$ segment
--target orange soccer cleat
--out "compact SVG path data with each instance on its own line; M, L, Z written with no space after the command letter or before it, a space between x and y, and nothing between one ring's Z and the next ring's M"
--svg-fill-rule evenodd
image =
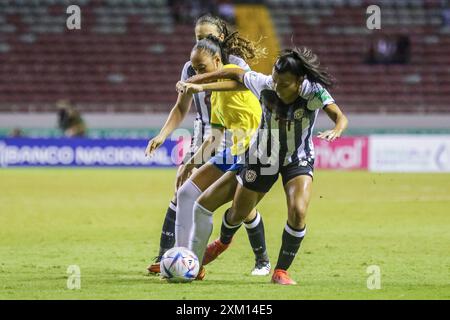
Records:
M216 239L216 240L208 245L205 251L202 264L206 265L213 261L228 248L230 244L224 244L219 240L221 239Z
M293 285L297 284L295 281L290 278L286 270L279 269L275 269L273 274L271 282L274 283L284 285Z
M160 272L160 263L161 257L159 256L155 258L153 263L148 266L147 269L150 274L159 274Z
M158 262L159 263L154 263L148 266L147 269L150 274L159 274L160 272L160 263Z
M199 281L203 280L206 274L206 269L202 266L201 266L198 273L196 279L194 280L201 280Z

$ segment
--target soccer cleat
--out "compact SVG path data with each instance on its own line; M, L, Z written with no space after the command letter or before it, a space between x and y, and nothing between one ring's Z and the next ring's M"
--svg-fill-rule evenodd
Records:
M297 283L289 277L289 276L286 270L279 269L275 269L273 274L271 282L274 283L284 285L296 285Z
M219 240L221 239L216 239L216 240L208 245L205 251L202 264L206 265L213 261L222 253L228 248L230 244L224 244Z
M206 269L203 267L205 266L201 266L198 273L196 279L194 280L198 280L200 281L204 279L206 274Z
M151 274L159 274L160 272L160 264L161 256L158 256L154 259L154 263L150 264L147 268L148 272Z
M270 274L271 268L270 262L266 261L256 261L255 266L251 273L251 275L258 276L265 276Z

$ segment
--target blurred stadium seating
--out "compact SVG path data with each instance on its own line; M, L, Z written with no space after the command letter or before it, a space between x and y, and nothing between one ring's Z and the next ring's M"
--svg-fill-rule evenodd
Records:
M337 86L333 91L334 96L347 111L360 112L449 112L450 108L448 103L450 96L450 35L446 29L441 28L441 1L411 0L375 1L380 4L382 15L380 31L371 31L366 28L365 8L375 2L358 0L324 0L320 1L280 0L270 0L271 11L284 45L289 46L293 34L295 42L313 48L330 71L337 79ZM369 65L364 62L364 56L368 49L370 35L378 33L388 34L407 34L411 42L411 60L409 64L401 65Z
M0 112L43 112L55 110L54 103L59 99L70 99L84 112L167 112L177 97L174 87L194 41L193 24L175 24L166 0L1 0L0 5ZM377 1L382 10L382 31L367 30L365 8L372 3L361 0L268 0L268 4L282 46L290 46L292 37L297 45L311 46L338 81L333 93L337 101L349 112L448 112L450 97L450 33L442 25L441 1L415 0ZM379 32L409 35L411 43L411 60L409 64L369 65L364 62L371 36ZM82 29L71 31L66 28L66 7L71 4L78 4L82 9Z

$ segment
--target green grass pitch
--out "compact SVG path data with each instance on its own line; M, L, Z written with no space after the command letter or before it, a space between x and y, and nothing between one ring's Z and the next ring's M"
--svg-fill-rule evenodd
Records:
M175 170L105 169L1 169L0 174L0 299L273 299L450 299L450 174L382 174L362 172L334 172L317 170L308 218L308 232L290 272L299 285L286 287L271 284L268 277L255 277L249 275L253 265L253 256L244 228L238 232L232 245L219 259L207 267L207 279L187 284L167 284L157 277L147 275L146 267L157 252L162 221L173 189ZM283 228L286 218L285 197L279 181L259 206L264 218L268 249L272 264L276 263ZM381 273L381 289L368 290L367 285L367 266L379 265ZM67 289L68 265L78 265L81 271L81 290ZM223 208L215 214L215 226L211 240L218 236Z

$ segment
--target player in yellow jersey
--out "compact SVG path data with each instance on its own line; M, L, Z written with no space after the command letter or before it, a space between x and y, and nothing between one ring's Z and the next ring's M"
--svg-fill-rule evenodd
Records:
M216 183L226 172L231 171L236 172L245 163L245 153L252 137L259 126L262 112L258 99L244 87L242 91L230 91L214 92L211 97L211 122L212 132L195 154L186 162L177 179L177 185L180 186L177 193L177 209L175 230L176 246L192 248L190 241L193 233L193 206L198 197L212 185ZM225 68L237 68L237 65L228 64L226 41L220 42L215 36L210 36L197 42L191 53L191 61L193 69L199 74L218 70ZM268 275L270 271L270 265L266 249L264 234L264 228L261 217L257 211L253 210L246 220L245 227L253 229L255 236L251 240L256 260L255 268L251 274L258 275ZM228 247L232 238L226 233L222 233L221 237L209 251L214 250L212 259L207 253L204 258L199 255L199 259L205 265ZM216 154L196 172L189 177L190 168L206 161L212 150L217 150ZM231 188L223 188L220 193L225 200L231 201L235 190ZM221 145L223 140L231 140L226 146ZM221 184L230 185L226 180L221 179ZM230 179L235 179L235 174L230 176ZM176 87L182 87L181 83ZM224 219L224 224L228 223Z
M259 126L262 113L262 109L258 100L249 90L241 91L214 91L211 95L211 127L228 129L232 135L231 139L232 145L230 149L231 155L238 157L244 154L249 144L251 138ZM232 64L223 65L224 69L241 68L236 65Z
M287 272L298 252L306 233L306 219L308 207L311 199L314 168L314 149L312 139L312 134L319 110L323 109L335 124L333 129L320 133L318 137L330 141L339 138L347 127L349 121L327 90L333 83L332 77L321 67L319 58L309 48L294 48L281 51L273 67L272 76L254 72L244 72L240 69L225 69L209 74L200 75L188 80L191 84L184 84L184 91L200 92L206 88L202 85L192 84L217 79L228 79L236 81L235 88L240 90L243 85L252 91L259 99L263 108L263 117L258 135L251 143L249 156L237 177L239 183L236 189L235 182L231 187L236 190L232 206L226 216L229 232L232 236L236 226L241 224L243 219L267 195L281 174L286 197L287 211L287 221L283 229L282 240L277 263L272 278L273 283L284 285L295 285L296 283ZM193 252L201 255L207 246L209 236L208 225L211 215L221 204L220 197L206 197L202 195L194 205L195 227L193 238ZM209 83L208 90L233 89L233 81L223 81L219 83ZM211 187L208 194L214 194L219 192Z

